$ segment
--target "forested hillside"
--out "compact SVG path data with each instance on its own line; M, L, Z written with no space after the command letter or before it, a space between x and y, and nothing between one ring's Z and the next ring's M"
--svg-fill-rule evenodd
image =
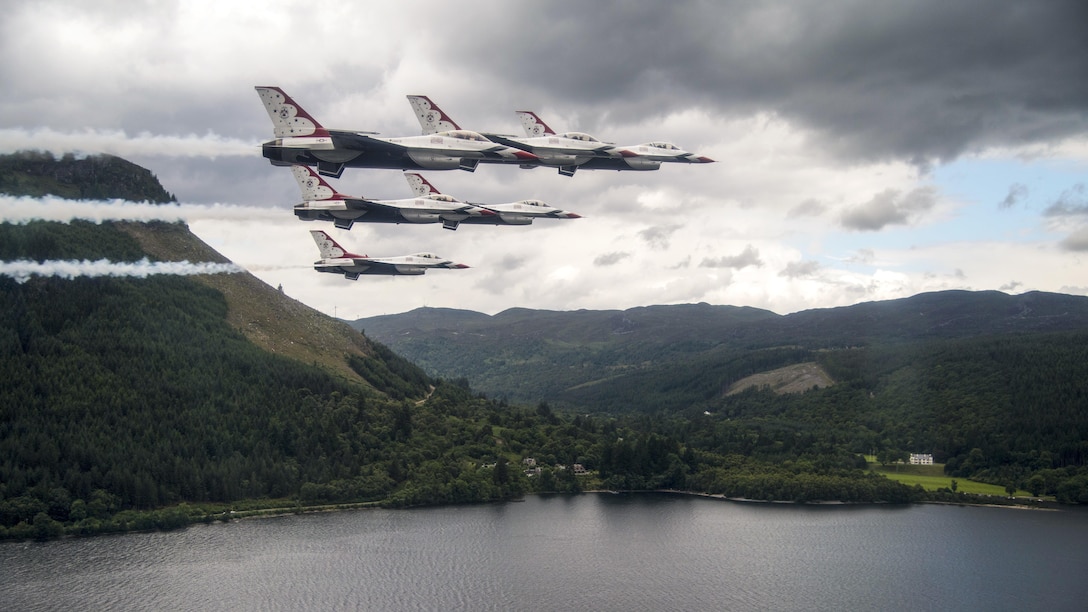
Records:
M947 291L839 308L810 310L783 316L764 310L702 304L642 307L621 311L560 312L513 309L493 315L429 308L357 320L352 324L434 375L452 378L464 377L482 392L520 402L546 401L563 409L597 412L674 410L711 398L745 376L815 359L816 352L889 343L908 345L983 336L1088 331L1088 297L1039 292L1011 295L998 292ZM613 390L619 390L625 399L619 400Z
M703 305L664 306L626 311L559 313L524 310L492 316L430 309L360 320L355 323L437 375L462 376L472 385L502 395L505 380L510 398L546 402L557 410L614 415L639 414L700 424L676 436L698 449L781 462L790 458L869 453L895 457L928 452L954 476L1002 485L1013 483L1068 500L1088 500L1088 297L1034 292L1013 296L997 292L948 291L842 308L807 311L786 316ZM753 375L786 371L803 365L831 382L796 393L778 393L768 387L738 388L736 384Z
M1036 489L1063 502L1088 502L1084 422L1085 334L957 335L937 340L842 343L842 336L820 336L822 345L784 342L772 334L738 332L782 318L756 309L699 305L614 312L543 313L518 309L497 317L504 325L492 357L506 367L566 371L572 380L563 399L512 406L500 387L493 399L473 392L463 376L434 376L340 322L315 312L245 273L182 277L114 278L0 277L0 537L26 538L180 526L195 520L229 519L231 508L300 508L330 503L371 502L400 506L505 499L530 491L669 488L767 500L907 501L965 497L903 485L867 470L861 452L877 452L886 457L916 450L937 452L957 475ZM0 257L11 259L69 259L226 261L179 224L33 222L23 225L0 223ZM723 390L750 373L806 362L816 363L835 379L831 387L785 396L757 387L727 396ZM114 183L95 172L96 197L162 201L165 190L124 191L143 180L120 173ZM1028 311L995 308L993 318L1042 317L1062 323L1078 317L1073 299L1057 314L1044 294ZM434 331L452 314L466 337L488 336L473 327L491 317L456 311L425 313ZM45 171L15 180L30 193L53 193L58 174ZM583 402L618 414L569 416L562 408ZM102 164L102 159L65 159L60 164ZM61 175L84 194L76 171ZM507 386L526 385L526 378L510 376Z
M503 424L495 405L456 386L429 379L420 369L337 321L316 313L245 273L189 277L155 276L146 278L34 277L21 283L0 275L0 536L48 535L63 529L83 533L183 523L202 512L176 507L175 503L233 503L249 499L286 497L302 502L382 499L393 505L502 498L522 492L526 483L514 475L499 481L475 469L481 461L499 462L498 442L479 431ZM71 259L224 261L179 224L33 222L25 225L0 224L0 256L4 259ZM32 154L33 170L5 184L8 192L57 193L58 182L75 194L103 196L162 201L163 189L131 190L151 173L120 160L64 157L53 169ZM5 156L0 167L20 166Z
M779 318L773 313L755 308L696 304L688 305L639 307L623 311L587 311L558 312L515 308L493 315L447 309L423 308L401 314L360 319L351 324L433 374L449 378L466 378L473 387L490 395L518 402L533 403L543 400L566 408L596 410L591 406L566 406L559 395L563 390L628 373L637 373L653 367L664 367L711 350L745 324Z
M175 201L175 197L164 189L150 171L118 157L110 155L97 155L78 157L69 153L58 159L50 152L26 151L11 155L0 155L0 192L15 195L40 196L49 194L70 199L118 199L159 203Z

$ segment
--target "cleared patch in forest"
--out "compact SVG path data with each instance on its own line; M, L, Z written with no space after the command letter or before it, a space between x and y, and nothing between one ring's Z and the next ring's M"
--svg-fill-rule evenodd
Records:
M744 378L732 384L726 394L731 395L741 392L751 387L761 388L768 387L777 394L798 393L809 390L815 387L828 387L835 383L828 374L815 362L806 362L752 375Z

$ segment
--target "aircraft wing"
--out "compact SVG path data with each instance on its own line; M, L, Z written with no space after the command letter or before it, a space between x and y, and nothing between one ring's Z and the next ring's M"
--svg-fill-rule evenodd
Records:
M390 263L368 259L353 258L353 264L359 273L376 274L396 274L396 266Z
M530 146L525 143L519 142L506 135L487 133L482 133L483 136L494 143L531 152L534 147Z
M549 151L585 158L592 158L596 157L607 158L614 157L609 151L614 148L611 144L602 143L599 147L592 149L564 147L560 145L548 146L536 146L532 144L519 141L509 136L491 133L481 134L493 142L532 153L546 156Z
M471 214L467 209L474 209L473 205L460 202L443 203L438 201L425 200L431 204L423 206L417 206L414 199L392 201L356 200L359 204L356 208L365 209L371 209L388 213L409 212L416 212L432 214L458 213Z
M348 149L374 152L392 154L401 154L405 152L407 148L403 145L391 143L381 139L371 137L364 133L354 132L342 132L338 131L334 133L338 145Z

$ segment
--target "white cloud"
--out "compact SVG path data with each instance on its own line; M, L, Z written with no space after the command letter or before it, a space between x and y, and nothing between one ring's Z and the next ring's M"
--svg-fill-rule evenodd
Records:
M1053 62L1054 89L1038 88L1047 75L1011 73L1034 87L1018 89L1001 80L978 96L978 105L947 116L910 112L962 93L956 83L985 88L993 75L970 63L943 68L936 45L915 59L940 71L913 73L896 53L851 57L865 21L840 9L719 7L713 3L677 9L649 3L617 23L608 40L582 35L614 17L598 7L479 2L263 3L259 9L236 2L86 3L55 0L14 5L0 25L0 151L28 148L114 152L147 166L186 206L143 210L130 204L78 213L90 217L178 214L204 240L275 287L330 314L353 318L431 305L495 312L514 306L557 309L610 308L689 301L750 305L781 312L896 297L942 288L1063 290L1083 286L1088 238L1080 213L1037 218L1037 232L1015 244L977 223L971 241L955 223L955 212L1022 202L1020 185L1033 199L1055 191L1044 179L1001 183L999 193L985 192L963 176L963 192L945 192L929 184L925 168L946 162L934 153L968 151L975 157L1088 167L1088 136L1067 128L1079 81ZM571 179L548 169L485 168L426 174L441 191L469 201L503 202L532 197L585 216L575 221L540 220L528 227L460 227L358 224L351 232L335 232L346 247L373 255L396 255L428 250L474 267L416 278L347 280L310 269L317 254L306 230L329 225L300 223L289 212L300 196L288 172L261 159L257 146L272 130L252 86L281 85L326 126L372 130L391 136L419 133L404 95L427 94L465 128L519 134L514 109L535 109L556 130L581 130L621 145L662 139L718 160L710 165L666 165L656 172L580 171ZM952 17L941 5L874 4L859 11L902 17L878 22L890 41L935 33L923 24ZM1017 24L1036 35L1012 39L974 21L950 23L952 30L1029 58L1059 59L1032 23ZM344 193L381 198L408 197L400 172L348 169L335 186ZM633 62L629 50L605 43L660 30L662 40L674 41ZM688 36L682 25L703 31L705 18L729 10L745 25L724 29L715 40ZM557 40L558 29L573 36L558 53L566 62L538 54ZM1072 190L1061 211L1076 213L1083 202ZM1030 104L1034 91L1047 91L1053 105ZM0 216L15 216L9 200L0 200ZM1003 217L1032 212L1026 205L1011 207ZM44 208L65 218L73 213L48 203Z
M107 153L123 157L141 156L158 157L191 157L212 159L228 156L252 156L260 154L260 143L256 141L249 142L208 133L204 135L156 135L145 132L130 137L123 130L87 129L70 132L63 132L44 127L32 129L0 129L0 153L9 153L22 150L37 150L51 152L58 155L69 152L92 153Z

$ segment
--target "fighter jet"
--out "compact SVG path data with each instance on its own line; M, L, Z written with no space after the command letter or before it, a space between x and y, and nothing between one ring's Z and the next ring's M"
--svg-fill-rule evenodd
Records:
M539 200L530 199L513 202L498 204L492 204L472 203L475 205L492 212L493 216L482 216L465 218L462 222L468 224L511 225L529 225L537 218L546 218L569 219L581 218L581 215L555 208ZM443 195L428 181L418 173L406 172L405 176L416 195L422 197Z
M534 163L536 156L524 150L493 142L475 132L453 128L427 135L396 138L380 138L373 132L326 129L279 87L256 86L257 91L273 123L275 139L262 144L263 155L274 165L289 165L302 164L316 166L321 175L340 177L345 167L412 169L459 169L474 171L478 163Z
M452 197L440 194L424 194L413 198L394 200L381 200L341 195L310 167L296 164L292 170L302 194L303 202L294 206L294 213L299 219L308 221L319 220L333 222L337 228L350 230L355 222L392 223L441 223L445 229L456 230L459 224L471 218L482 217L494 217L496 213L478 206L460 201Z
M660 141L628 146L616 146L609 143L604 143L590 135L579 132L557 134L532 111L516 111L528 138L505 137L489 133L484 135L495 142L532 152L540 158L539 165L559 166L559 174L572 177L577 169L644 170L658 170L662 162L687 163L713 163L713 159L687 152L670 143Z
M540 165L558 167L561 175L572 176L576 168L592 159L602 157L620 159L620 151L612 144L602 142L592 136L579 132L569 132L559 136L530 111L517 111L530 137L525 138L489 133L482 134L493 142L530 152L538 158L530 163L520 164L524 168L531 168ZM408 95L409 101L415 111L424 134L436 133L446 129L457 129L457 124L426 96L418 95Z
M319 272L342 274L349 280L357 280L360 275L422 275L430 268L465 269L469 266L448 260L431 253L424 252L406 256L384 257L373 258L366 255L360 255L348 252L344 249L324 231L312 230L311 234L319 249L322 258L314 263L314 269Z

